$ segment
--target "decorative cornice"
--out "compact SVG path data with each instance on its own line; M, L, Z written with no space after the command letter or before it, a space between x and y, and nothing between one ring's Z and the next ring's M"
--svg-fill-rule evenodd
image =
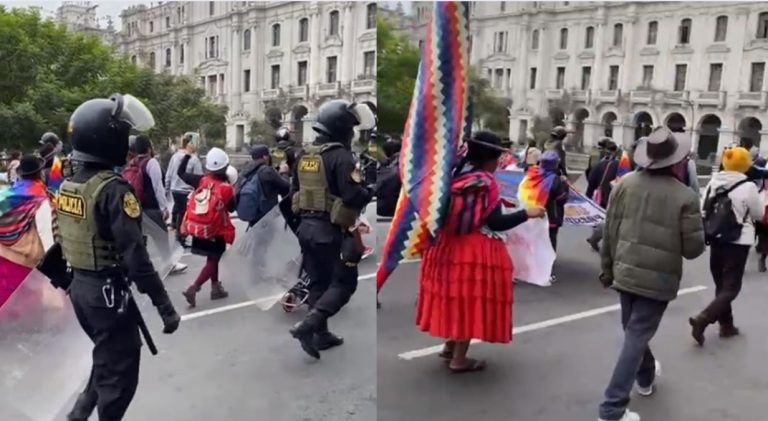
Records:
M645 47L640 50L639 54L642 56L657 56L661 53L660 52L656 47Z
M709 53L728 53L730 52L730 48L726 45L722 44L712 44L706 48L706 52Z
M359 41L374 41L377 39L377 35L375 31L364 32L359 38Z
M269 59L280 59L284 56L284 52L282 50L278 49L272 49L267 55L268 60Z
M563 51L559 51L553 55L553 59L560 61L568 60L570 57L570 56L567 52Z
M311 49L308 45L304 44L300 44L295 47L292 51L294 54L304 54L308 53L312 50Z
M594 59L595 57L595 55L593 51L585 50L578 54L577 58L586 60L589 59Z
M686 45L677 45L671 50L671 54L680 55L692 54L695 52L694 51L690 46Z

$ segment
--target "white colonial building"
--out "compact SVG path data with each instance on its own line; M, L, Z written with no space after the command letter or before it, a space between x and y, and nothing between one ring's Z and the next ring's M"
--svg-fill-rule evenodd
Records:
M137 6L125 10L122 15L121 51L136 63L150 66L158 72L194 76L215 101L228 106L227 127L227 146L238 150L246 141L250 119L280 119L292 128L297 138L308 142L312 137L311 123L320 104L330 99L342 98L350 100L375 102L376 48L376 4L372 2L331 1L327 2L260 1L256 2L225 1L221 2L163 2L153 7Z
M105 43L109 45L116 45L118 38L118 32L114 29L111 17L98 18L96 12L98 4L92 3L88 1L65 1L56 9L55 20L56 22L65 26L68 31L79 32L94 35L100 38ZM106 21L106 27L101 26L100 20Z
M626 145L650 127L664 124L675 130L693 131L694 147L701 159L743 137L752 138L764 152L768 152L768 88L766 65L768 58L768 2L492 2L472 2L471 19L472 46L471 61L481 68L499 94L510 99L510 138L517 141L529 136L534 115L547 115L551 108L560 108L565 121L576 133L577 141L589 146L608 130L616 140ZM414 2L410 17L419 22L417 41L423 38L424 25L432 12L430 3Z

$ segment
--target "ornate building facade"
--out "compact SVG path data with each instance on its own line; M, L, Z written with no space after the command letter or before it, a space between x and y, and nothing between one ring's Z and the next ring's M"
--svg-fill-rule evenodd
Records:
M215 101L228 106L227 125L227 147L238 149L248 141L247 134L251 119L281 120L291 128L298 139L309 142L312 138L311 123L318 108L324 101L338 98L375 103L376 47L376 4L372 2L243 2L237 1L207 2L165 2L149 8L142 6L129 8L123 12L120 50L136 63L146 65L157 71L194 77Z

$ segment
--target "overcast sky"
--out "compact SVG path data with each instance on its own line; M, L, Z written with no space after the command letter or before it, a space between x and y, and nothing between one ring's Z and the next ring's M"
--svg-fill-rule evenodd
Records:
M119 16L122 10L131 5L142 4L150 5L149 1L111 1L102 1L94 2L90 2L99 6L96 8L98 18L105 18L107 15L112 17L115 28L119 30L121 25ZM0 4L9 7L42 7L42 16L51 17L55 17L56 9L61 5L62 1L6 0L0 0ZM101 27L107 27L106 18L99 21Z

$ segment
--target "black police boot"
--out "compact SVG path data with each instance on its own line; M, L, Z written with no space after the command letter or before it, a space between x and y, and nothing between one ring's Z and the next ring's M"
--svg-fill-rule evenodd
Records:
M316 348L321 351L327 350L334 347L342 345L344 343L344 339L332 333L328 330L328 324L326 318L321 324L315 334L314 339Z
M325 319L325 316L315 310L311 310L307 315L304 320L298 323L292 328L290 330L291 335L300 342L302 349L313 358L320 359L320 354L314 342L314 336L318 329Z

